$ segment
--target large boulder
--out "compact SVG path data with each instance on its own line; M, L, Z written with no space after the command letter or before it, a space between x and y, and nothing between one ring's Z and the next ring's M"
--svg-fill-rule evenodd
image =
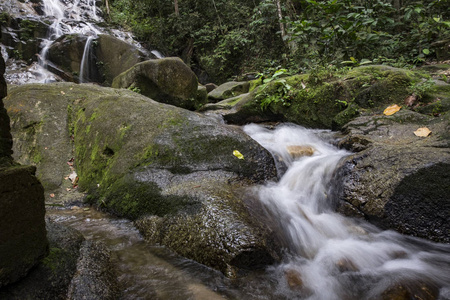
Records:
M87 192L91 202L111 212L134 220L146 237L153 242L165 245L181 254L232 275L236 269L257 268L271 263L278 259L280 250L273 241L272 233L264 225L252 220L241 193L251 184L276 178L276 170L272 156L263 148L239 129L225 125L215 119L169 105L162 104L128 90L121 90L88 85L83 86L67 83L21 86L12 88L6 103L11 112L14 135L21 136L20 148L22 153L39 149L41 159L37 161L38 168L51 172L55 170L63 184L67 181L61 178L68 175L66 157L53 160L72 147L71 133L73 137L76 171L79 177L79 187ZM23 125L36 122L35 117L43 115L41 129L26 132ZM61 123L47 117L54 112L64 112L70 116L58 118ZM239 159L233 154L236 149L243 154L244 159ZM51 130L52 126L68 129L63 131ZM49 200L60 198L59 192L55 192L55 197Z
M67 81L79 82L82 78L82 82L95 82L103 85L110 86L114 78L121 73L127 70L136 64L145 60L148 56L136 47L113 36L101 34L97 37L88 38L87 36L79 34L71 34L62 36L53 42L48 51L48 58L51 63L49 69ZM85 59L83 69L83 74L81 74L81 65L84 55Z
M117 88L127 88L138 91L142 94L156 101L188 109L197 109L203 105L205 100L197 97L198 83L196 76L188 66L179 58L172 57L172 58L149 60L138 64L116 77L113 82L112 87Z
M346 158L338 170L338 177L341 183L339 195L340 202L339 211L351 216L362 217L385 229L394 229L402 233L446 243L450 242L449 232L450 192L450 130L448 113L436 117L420 114L403 108L401 111L391 116L377 115L362 116L347 124L344 129L347 135L339 144L357 153ZM430 128L432 134L426 137L415 136L414 131L424 127ZM440 101L450 101L449 95Z
M103 80L102 84L110 87L115 77L134 66L136 64L148 59L147 55L135 46L120 40L110 35L102 34L96 39L95 54L96 60L98 67L99 73L103 75Z

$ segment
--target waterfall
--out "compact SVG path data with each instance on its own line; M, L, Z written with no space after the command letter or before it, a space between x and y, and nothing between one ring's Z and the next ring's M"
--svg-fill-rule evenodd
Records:
M332 209L330 183L334 171L340 159L349 154L332 146L318 136L325 132L308 130L299 126L285 125L272 131L256 125L247 125L244 129L250 136L283 161L289 168L278 183L259 188L259 198L273 224L280 228L287 247L285 262L271 270L279 280L278 293L291 298L312 299L380 299L382 293L391 287L393 283L416 287L420 291L425 283L428 289L441 289L441 294L450 292L450 247L410 237L406 237L391 231L382 231L362 221L357 222L334 213ZM287 150L291 147L304 146L314 149L314 153L310 156L293 157ZM297 285L293 291L292 285Z
M89 78L89 68L91 44L94 38L93 36L89 36L86 41L82 58L80 66L79 79L79 83L87 82Z

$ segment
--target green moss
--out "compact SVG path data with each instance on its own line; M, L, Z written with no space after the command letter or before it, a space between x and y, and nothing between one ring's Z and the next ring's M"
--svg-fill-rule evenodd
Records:
M138 182L130 176L125 176L113 183L99 202L99 205L103 205L111 211L120 216L129 218L134 220L143 215L153 215L162 216L175 213L181 209L185 209L197 203L195 201L185 196L165 196L161 194L161 190L154 182Z
M54 248L50 248L49 253L46 257L41 260L43 261L41 261L44 266L52 271L52 273L56 274L58 269L60 268L60 264L61 258L63 258L67 255L63 249L52 247Z

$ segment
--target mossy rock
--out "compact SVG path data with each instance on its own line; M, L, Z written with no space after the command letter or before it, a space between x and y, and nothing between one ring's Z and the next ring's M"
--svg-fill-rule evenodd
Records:
M282 78L259 86L250 93L250 98L238 105L234 111L227 113L224 117L229 123L242 124L258 121L283 121L292 122L306 127L319 128L339 129L347 122L358 116L361 110L379 113L387 106L395 103L402 104L404 99L410 94L413 87L431 76L423 73L384 66L367 66L353 69L344 73L310 74L303 74Z
M242 82L240 82L231 81L223 84L214 89L210 92L208 93L208 97L210 100L210 102L215 102L240 95L249 92L250 83L246 81Z
M8 97L7 107L13 117L13 136L20 136L19 148L21 156L30 160L36 157L37 165L42 171L52 174L51 181L67 182L63 178L71 172L67 163L69 158L74 155L79 188L87 192L89 201L115 214L135 220L144 220L150 216L160 218L164 221L159 225L169 228L163 238L157 241L186 256L227 273L235 268L255 268L277 260L279 252L270 232L265 227L252 221L241 197L232 193L255 183L276 179L276 169L271 154L244 133L241 129L225 125L216 119L173 106L160 103L128 90L107 88L91 85L79 85L68 83L30 85L15 87ZM185 247L184 235L176 235L177 231L188 233L198 230L198 235L190 248ZM235 149L243 153L244 159L239 159L232 154ZM229 224L237 230L231 231L220 224ZM150 227L140 226L141 230L147 235ZM45 176L41 176L44 185L50 186ZM215 254L227 252L222 257ZM257 258L261 258L261 264L256 263Z
M205 104L204 99L197 97L198 83L196 76L192 71L180 58L174 58L154 59L137 64L128 70L117 76L113 82L112 87L117 88L125 88L139 91L139 93L159 102L169 104L188 109L195 110Z

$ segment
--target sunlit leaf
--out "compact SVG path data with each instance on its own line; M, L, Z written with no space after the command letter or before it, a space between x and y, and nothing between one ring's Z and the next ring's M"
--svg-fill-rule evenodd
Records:
M389 116L394 114L400 110L402 108L396 104L395 104L393 105L392 105L386 108L383 112L383 114Z
M233 155L237 157L239 159L244 159L244 157L238 150L234 150L233 153Z
M428 49L423 49L422 52L426 55L428 55L430 52L430 50Z
M425 137L429 136L432 132L426 127L421 127L423 128L420 128L415 131L414 132L415 135L419 137Z

